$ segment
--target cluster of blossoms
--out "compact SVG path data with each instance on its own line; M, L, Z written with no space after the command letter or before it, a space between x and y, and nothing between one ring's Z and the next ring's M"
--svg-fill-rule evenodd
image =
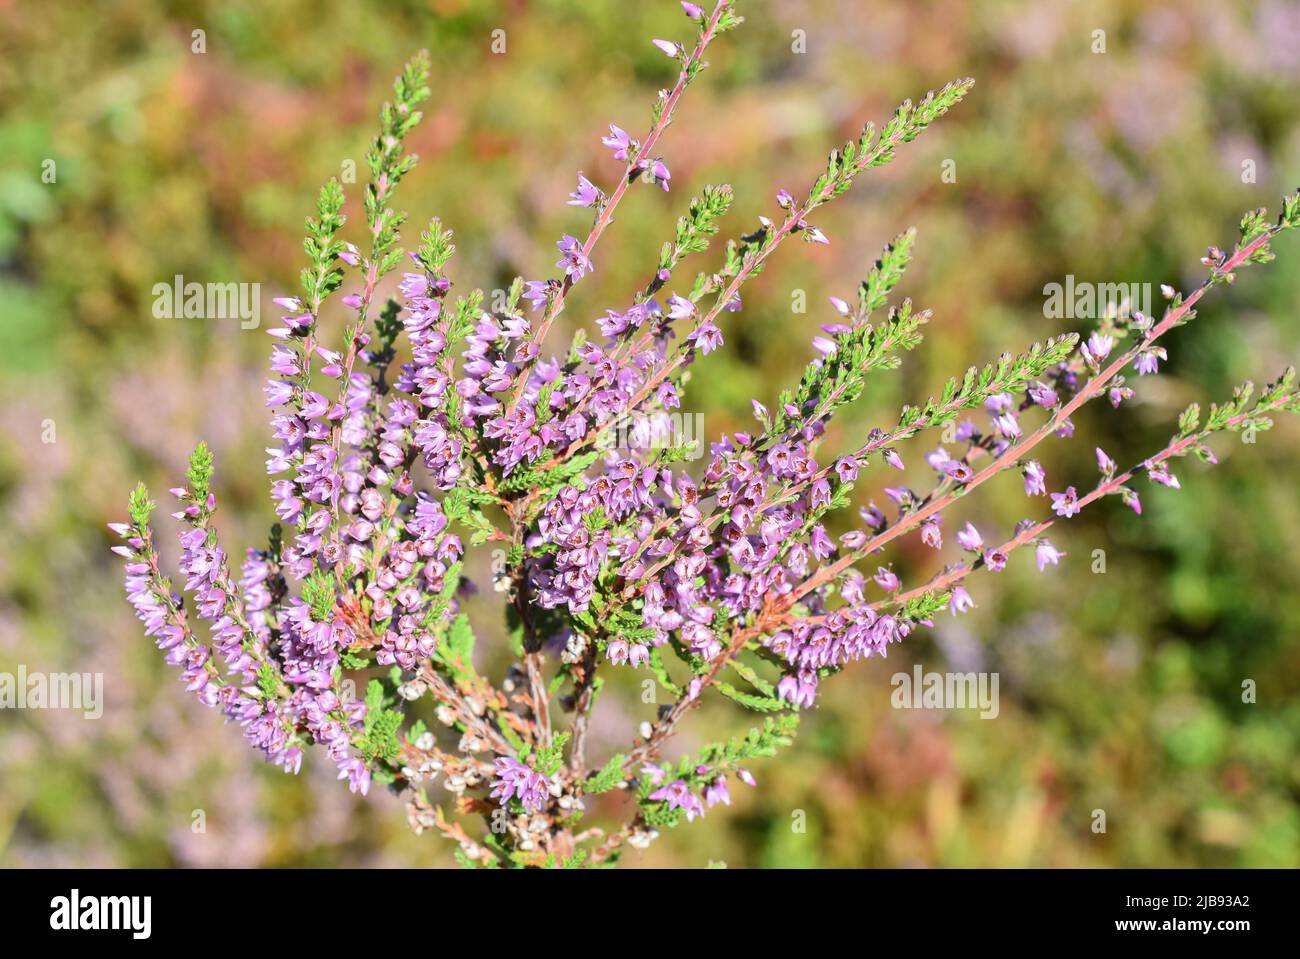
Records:
M249 550L236 583L213 527L212 456L199 445L180 498L182 584L211 635L211 648L194 636L182 597L161 572L143 486L130 498L131 523L119 524L130 602L189 690L236 722L270 760L296 773L307 745L321 744L355 792L380 782L405 796L413 828L440 830L467 865L600 865L731 798L729 780L755 785L746 765L790 743L800 711L815 705L821 681L859 659L881 655L942 613L963 614L976 606L964 580L976 570L1002 571L1017 548L1031 545L1040 571L1066 556L1044 534L1099 499L1114 495L1140 514L1137 476L1177 490L1169 462L1190 453L1214 462L1206 440L1218 431L1265 429L1276 411L1300 411L1292 372L1258 393L1246 386L1206 416L1189 406L1168 446L1126 471L1098 448L1096 487L1048 476L1039 444L1073 436L1075 411L1097 397L1119 408L1136 394L1127 375L1152 376L1169 357L1161 339L1242 266L1271 259L1270 239L1300 224L1300 196L1288 196L1276 223L1250 212L1232 252L1210 249L1206 282L1185 296L1166 286L1161 318L1117 308L1085 339L1067 334L969 371L845 452L822 452L830 418L920 343L929 312L889 301L912 255L913 231L897 236L860 284L855 301L830 296L834 318L812 338L813 357L799 382L767 404L754 400L755 428L716 439L698 476L685 469L689 447L607 443L626 423L660 422L681 405L685 371L720 347L743 286L789 238L831 242L809 218L963 99L972 81L952 82L838 148L803 198L779 189L776 214L730 244L717 268L681 281L677 267L707 250L733 200L729 186L708 186L693 200L629 304L606 310L562 355L545 354L543 342L574 286L595 269L594 250L625 193L640 181L669 191L671 172L658 150L682 94L704 69L706 48L741 22L728 0L681 5L697 31L694 45L654 41L679 66L675 84L655 101L649 132L639 140L613 124L603 142L622 169L607 192L581 173L568 203L593 212L586 238L564 235L554 279L517 280L490 311L480 290L452 297L452 236L436 218L409 254L398 246L405 217L388 203L416 161L402 150L427 95L427 59L418 56L400 76L369 155L372 179L364 194L368 249L341 240L343 191L329 182L308 225L302 294L284 297L265 391L275 440L267 462L277 523L264 550ZM465 534L470 547L496 543L514 664L498 685L477 671L474 630L463 611ZM595 699L609 670L637 670L671 695L628 747L592 771L585 752ZM714 692L767 717L747 734L666 764L663 746L690 710ZM986 523L944 524L944 510L996 476L1013 470L1044 517L1021 521L1001 543ZM908 533L946 560L929 581L908 588L882 553ZM618 829L576 828L588 798L614 789L636 796L632 818ZM323 304L347 286L338 300L352 319L337 350L319 342ZM909 470L903 445L932 429L946 439L918 452ZM405 262L393 296L377 308L377 290ZM449 815L427 792L440 779L457 815ZM854 496L855 486L884 475L876 500ZM481 840L467 833L462 817L488 818ZM857 517L836 536L832 513Z

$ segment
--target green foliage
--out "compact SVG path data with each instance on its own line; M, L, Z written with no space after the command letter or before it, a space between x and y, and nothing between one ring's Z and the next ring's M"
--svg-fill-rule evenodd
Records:
M749 693L739 689L729 683L720 680L714 683L719 692L727 698L751 710L762 712L777 712L792 708L790 704L772 695L764 695Z
M331 621L336 600L335 581L333 576L325 571L317 570L304 579L302 589L302 599L311 609L313 621L320 623Z
M386 302L375 322L376 333L380 338L382 351L390 351L403 329L403 324L400 318L401 307L396 301L390 298Z
M649 654L649 666L656 679L662 687L679 698L683 693L683 689L674 682L663 660L661 647L651 647Z
M302 286L313 311L342 284L343 273L336 256L344 249L343 242L334 236L347 220L341 212L344 204L344 193L337 179L332 178L321 188L317 203L317 217L308 217L306 221L307 235L304 241L304 248L312 265L302 271Z
M716 33L719 35L733 30L744 22L744 17L737 15L734 8L734 0L726 7L719 18Z
M1258 403L1260 407L1265 408L1275 407L1291 412L1300 412L1300 391L1296 390L1297 376L1296 369L1292 367L1287 367L1278 379L1266 386L1261 393Z
M1242 265L1271 262L1274 258L1271 246L1271 238L1281 232L1300 226L1300 191L1283 197L1281 214L1273 225L1268 222L1266 208L1259 208L1249 211L1241 217L1239 226L1240 238L1234 252L1239 254L1243 249L1262 237L1268 237L1244 260ZM1211 282L1232 281L1234 275L1217 264L1212 267Z
M455 682L464 682L474 679L477 675L473 662L473 655L476 639L468 618L465 614L460 614L454 619L444 635L439 639L432 657L447 673Z
M1201 436L1224 430L1237 431L1249 430L1266 431L1274 425L1268 413L1281 410L1300 412L1300 395L1295 391L1296 373L1294 368L1288 367L1278 379L1265 387L1252 407L1249 402L1254 394L1254 383L1247 381L1234 388L1232 400L1221 404L1212 404Z
M900 609L899 614L901 618L915 622L931 619L949 608L951 593L946 590L937 590L924 593L904 603Z
M449 349L457 344L472 332L481 314L484 295L481 289L474 289L465 295L458 297L455 305L454 318L448 333Z
M904 301L900 308L891 311L887 320L878 327L868 324L852 327L834 336L835 352L808 365L796 391L783 391L779 399L772 433L784 433L792 426L829 417L839 408L861 397L869 372L896 368L902 361L894 351L914 349L923 340L919 328L929 320L930 311L912 312L911 301ZM800 417L790 416L786 407L793 407L801 413Z
M143 530L148 526L152 511L156 508L156 504L150 499L148 490L144 483L138 483L130 495L128 501L128 513L134 524L138 529Z
M861 284L859 290L858 319L865 320L876 310L884 306L890 293L900 280L911 258L911 252L916 236L916 228L909 228L898 236L889 244Z
M564 764L564 749L572 735L568 732L562 732L555 735L550 745L539 749L533 754L533 768L547 777L554 776Z
M609 527L610 521L603 507L598 505L583 516L583 524L589 532L596 532Z
M650 801L646 800L641 803L641 816L647 825L655 829L674 828L684 819L684 812L679 808L670 808L666 801Z
M759 758L772 757L779 749L791 744L799 722L799 713L790 712L765 719L762 726L751 728L746 734L706 746L694 757L688 755L679 760L675 770L666 770L665 781L682 780L692 791L696 791L722 774L733 773L743 764ZM653 828L670 828L677 825L684 817L681 809L670 809L667 800L652 800L648 797L659 788L648 778L642 777L637 786L638 802L643 820Z
M775 686L770 682L758 674L756 670L739 657L735 657L730 665L732 669L758 691L770 696L775 694Z
M500 483L499 489L504 494L535 490L541 491L543 501L547 498L546 494L552 493L571 482L603 455L599 449L578 454L549 470L538 468L526 468L518 469Z
M421 236L421 243L417 256L427 272L432 275L440 275L449 259L455 252L456 248L453 242L453 233L450 229L444 230L440 219L434 216L430 221L428 229Z
M624 780L623 768L626 758L623 754L614 754L599 771L588 778L583 784L582 789L585 794L598 794L606 792L618 787Z
M589 855L589 851L584 848L580 848L571 855L563 860L561 868L566 869L570 869L581 868L585 863Z
M397 734L403 718L400 713L392 710L384 710L375 714L361 749L363 756L368 760L379 759L390 763L396 759L400 751Z
M427 726L424 720L418 718L409 728L405 734L408 741L414 743L419 740L424 733L427 732Z
M665 446L656 451L654 463L658 466L669 466L695 458L697 449L700 445L699 441L691 440L675 446Z
M908 437L923 428L941 426L955 419L960 412L981 406L989 397L1002 392L1018 393L1069 356L1078 340L1076 333L1047 340L1045 344L1034 344L1027 353L1018 356L1008 353L1002 354L997 363L982 368L970 367L962 379L950 378L939 399L931 398L924 407L904 407L898 426Z
M969 78L948 83L938 94L931 92L914 107L910 100L903 101L877 138L874 124L868 123L857 140L851 140L829 154L826 170L811 189L808 205L809 212L823 203L848 191L857 176L868 168L883 166L894 158L897 144L910 142L935 120L961 101L974 84L974 80Z
M367 712L363 721L363 731L357 742L358 748L366 762L378 761L393 762L401 751L397 736L403 717L400 712L385 707L390 701L386 695L384 683L373 678L368 685L366 699Z
M541 426L548 422L552 416L551 400L557 381L552 381L544 384L539 390L535 404L534 411L537 425Z
M210 490L210 481L214 471L212 454L206 443L200 442L191 455L187 473L187 477L190 485L189 489L194 500L200 504L206 503Z
M679 763L678 776L697 775L694 770L700 767L730 767L759 758L771 757L781 748L791 744L799 722L799 713L791 712L780 716L767 718L761 727L753 727L744 735L704 747L693 761L688 756Z
M458 486L447 492L442 502L443 510L449 521L459 522L471 532L470 542L475 546L485 542L499 531L478 506L498 503L497 498L491 494L474 486Z
M1300 191L1288 195L1283 198L1279 224L1284 228L1293 228L1300 227Z
M264 662L259 665L257 676L257 686L266 699L274 699L279 695L280 689L279 680L272 665L268 662Z
M372 179L365 192L365 206L367 221L374 237L373 256L379 263L379 275L383 275L395 265L399 252L392 249L396 239L396 229L405 217L384 206L396 185L415 166L416 157L402 155L405 136L422 120L422 113L413 108L430 96L428 82L430 61L427 51L421 51L407 63L394 84L394 101L384 103L380 112L380 132L375 138L367 155Z
M710 185L703 187L702 197L692 198L687 215L678 219L675 239L662 245L658 267L663 270L672 270L685 255L707 251L710 239L719 231L718 220L727 213L734 199L732 188L726 184L716 186ZM655 289L660 284L656 280Z

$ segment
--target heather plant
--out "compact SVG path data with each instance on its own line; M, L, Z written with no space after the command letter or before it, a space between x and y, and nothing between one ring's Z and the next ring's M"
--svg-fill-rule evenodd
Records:
M1168 360L1166 334L1193 319L1201 299L1250 264L1270 261L1272 238L1300 224L1300 194L1287 196L1275 222L1260 209L1245 215L1232 250L1209 248L1204 283L1185 294L1165 285L1159 318L1119 304L1094 329L1051 339L968 370L845 450L823 451L828 421L920 343L931 313L895 296L917 241L909 229L887 246L850 298L829 297L834 316L812 341L816 356L795 385L752 403L756 426L699 447L641 441L681 408L691 369L723 344L725 326L743 319L742 289L788 239L829 244L812 216L962 100L974 81L955 80L835 149L803 197L779 189L773 218L762 217L691 278L684 261L709 256L733 198L728 185L702 187L645 273L645 283L557 354L543 343L574 287L600 263L596 248L629 189L674 190L661 142L684 92L702 73L709 46L742 23L729 0L708 10L683 2L695 42L652 41L678 68L676 82L653 103L648 131L639 138L612 124L603 140L621 171L607 190L580 172L568 202L593 214L586 236L563 235L554 279L515 281L498 302L478 290L453 295L453 234L435 217L407 253L393 194L417 161L403 146L428 96L429 58L417 55L400 74L370 150L361 241L343 240L343 186L327 182L308 221L301 293L283 297L265 392L274 438L267 463L277 521L264 548L248 550L237 569L215 534L212 454L200 443L178 488L182 591L164 575L149 520L155 505L142 485L129 498L129 523L118 524L130 602L190 691L235 722L270 761L296 774L310 745L320 745L355 793L380 783L404 796L413 830L435 829L456 842L459 861L474 866L602 866L730 799L730 788L757 784L751 768L793 741L800 712L815 705L820 683L856 660L881 655L941 614L961 615L975 604L965 580L977 570L1000 571L1023 546L1041 571L1061 559L1052 526L1110 495L1141 513L1140 481L1178 490L1173 462L1190 454L1212 464L1214 434L1262 432L1278 411L1300 412L1293 370L1257 392L1247 383L1205 413L1188 406L1166 446L1126 469L1097 448L1098 480L1049 478L1040 445L1072 437L1076 410L1098 398L1118 409ZM475 630L461 604L475 587L464 574L467 547L498 550L512 665L498 681L480 672ZM594 706L612 670L630 670L667 696L621 753L587 755ZM944 533L944 511L996 476L1015 471L1037 515L997 534L986 520ZM715 695L762 717L749 732L669 762L665 748L694 708ZM928 582L905 586L882 553L909 533L937 553L940 568ZM615 789L631 796L628 821L611 827L584 825L585 798ZM861 473L899 470L881 505L852 497ZM332 297L353 317L339 340L328 338L319 318ZM914 458L925 473L905 475L907 443L938 433ZM857 505L855 528L832 538L827 521ZM436 729L408 717L420 700L432 701ZM381 283L401 270L395 298L380 297Z

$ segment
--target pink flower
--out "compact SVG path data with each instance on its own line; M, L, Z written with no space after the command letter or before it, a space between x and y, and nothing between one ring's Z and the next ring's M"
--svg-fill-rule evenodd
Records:
M1056 549L1050 541L1046 539L1042 539L1038 541L1036 548L1036 560L1039 571L1043 571L1049 563L1054 565L1058 564L1060 557L1066 555Z

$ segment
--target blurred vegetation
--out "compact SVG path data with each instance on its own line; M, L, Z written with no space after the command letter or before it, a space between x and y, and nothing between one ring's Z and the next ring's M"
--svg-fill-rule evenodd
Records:
M567 0L125 2L96 6L0 1L0 669L103 671L108 703L98 722L61 712L0 712L0 863L74 865L449 864L449 843L409 834L396 800L352 798L315 755L300 779L278 775L180 688L130 615L104 523L120 518L135 478L165 490L199 436L217 451L221 527L231 550L259 542L272 515L262 465L266 418L259 390L269 342L235 322L154 319L151 288L172 279L261 283L264 327L301 266L301 222L320 183L363 155L388 80L417 46L433 52L436 95L413 144L423 161L398 194L414 229L435 213L458 233L453 275L462 288L551 275L559 234L586 230L586 213L564 205L578 169L605 185L617 169L598 140L611 120L638 136L672 67L648 39L688 35L676 3ZM720 41L664 141L673 191L633 190L554 334L556 347L605 308L625 303L695 189L726 179L739 197L723 235L747 231L781 186L798 193L818 172L826 150L901 101L963 74L979 81L966 104L818 217L833 246L784 249L726 324L727 348L697 366L685 409L703 413L709 436L746 426L751 396L769 402L812 355L811 336L835 317L824 297L849 295L883 244L909 224L920 228L917 255L901 289L936 314L925 345L835 426L826 450L842 449L968 365L1084 324L1043 318L1043 284L1062 281L1195 283L1205 246L1231 243L1241 211L1269 204L1300 181L1300 8L1282 1L744 0L745 27ZM1182 492L1143 489L1144 517L1108 501L1054 537L1069 557L1043 576L1023 557L972 584L980 608L832 681L790 752L755 769L761 786L629 860L640 865L828 866L991 865L1300 866L1300 626L1296 423L1281 423L1251 448L1221 441L1219 468L1181 464ZM1186 402L1222 399L1239 379L1267 380L1300 356L1300 243L1283 241L1275 265L1249 268L1170 341L1169 375L1142 380L1134 403L1086 411L1074 440L1047 448L1048 477L1090 484L1096 444L1125 466L1160 448ZM891 710L889 676L913 667L999 671L1001 715ZM601 712L593 748L606 752L650 715L628 687ZM1009 475L979 497L1004 530L1033 509ZM728 704L703 711L683 748L739 729L746 718ZM904 576L928 576L933 560L911 543L895 558ZM1258 683L1258 703L1242 703L1243 680ZM493 30L505 30L506 52L492 54ZM1094 810L1106 811L1106 833L1093 833ZM617 794L592 812L617 813Z

